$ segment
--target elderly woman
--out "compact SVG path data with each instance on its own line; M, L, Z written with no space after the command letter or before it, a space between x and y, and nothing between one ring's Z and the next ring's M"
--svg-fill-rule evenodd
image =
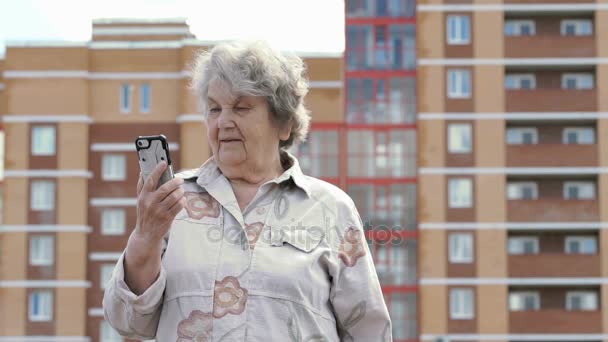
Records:
M202 101L209 142L213 156L198 169L178 174L176 178L157 188L156 184L166 165L160 164L147 180L138 183L137 224L106 288L103 303L105 318L121 335L139 338L155 338L159 341L391 341L391 323L362 229L361 221L352 200L341 190L327 183L303 174L296 159L286 151L292 144L304 141L311 119L303 103L307 88L302 59L276 52L263 43L257 42L244 44L222 44L199 56L193 74L193 86Z

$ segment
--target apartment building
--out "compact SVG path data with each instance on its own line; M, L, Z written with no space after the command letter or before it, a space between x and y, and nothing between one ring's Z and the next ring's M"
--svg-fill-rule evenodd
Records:
M389 1L383 0L346 0L346 39L344 76L346 103L344 119L341 125L342 138L344 142L340 184L354 200L364 222L366 234L392 320L394 341L415 341L418 337L417 324L417 251L416 184L417 180L416 151L416 2L412 0Z
M608 1L548 1L491 0L467 1L418 1L418 86L419 178L420 340L427 341L441 339L464 341L600 341L608 339L608 263L608 236L605 229L608 216L608 138Z
M133 144L136 136L162 133L168 137L175 170L199 167L210 155L205 129L196 100L188 90L188 69L197 51L209 47L214 43L195 39L184 19L100 19L92 22L92 40L85 42L16 42L8 44L5 58L0 65L4 95L0 94L0 108L6 136L3 224L0 228L0 340L47 341L119 341L120 337L104 322L101 306L104 287L135 223L136 215L136 186L139 169ZM343 54L310 53L302 55L308 67L312 86L306 101L315 123L340 122L343 115L342 72ZM314 154L309 160L309 168L315 168L321 157ZM317 144L324 134L313 133L311 144Z

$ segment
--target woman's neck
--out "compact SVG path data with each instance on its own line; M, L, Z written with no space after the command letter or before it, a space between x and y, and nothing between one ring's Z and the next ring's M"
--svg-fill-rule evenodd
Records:
M284 171L280 161L280 157L278 156L269 163L258 163L258 165L249 165L245 164L234 166L229 166L221 165L220 168L225 177L230 181L236 198L240 208L243 211L255 196L260 186L267 182L279 177Z

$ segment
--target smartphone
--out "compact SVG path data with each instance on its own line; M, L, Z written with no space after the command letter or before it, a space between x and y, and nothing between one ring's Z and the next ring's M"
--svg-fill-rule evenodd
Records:
M165 161L168 165L161 177L158 183L157 188L174 178L174 176L167 138L161 134L162 135L140 136L135 140L135 145L137 152L141 172L145 181L159 163Z

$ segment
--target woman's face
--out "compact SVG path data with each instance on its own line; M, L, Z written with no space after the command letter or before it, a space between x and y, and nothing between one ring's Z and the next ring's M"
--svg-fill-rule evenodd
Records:
M238 167L243 166L258 170L265 167L273 167L272 163L277 157L280 139L288 139L289 131L281 133L277 127L273 124L268 104L266 98L257 96L237 96L231 93L228 87L221 81L213 81L209 86L207 103L208 109L208 116L207 120L209 144L220 167Z

